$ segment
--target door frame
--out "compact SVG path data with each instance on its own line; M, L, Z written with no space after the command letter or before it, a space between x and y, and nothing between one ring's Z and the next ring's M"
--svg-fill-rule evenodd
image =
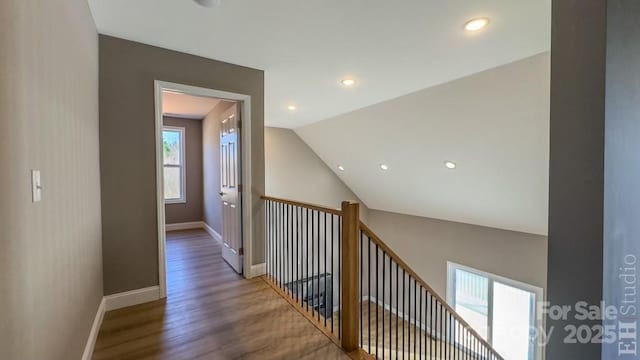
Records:
M230 92L158 80L154 80L155 112L156 179L158 249L159 295L163 298L167 297L166 281L166 249L164 183L162 143L163 116L162 111L162 92L166 90L183 94L216 98L234 101L238 102L242 116L241 135L241 148L242 194L241 198L242 210L241 222L242 226L242 246L244 251L243 266L243 277L248 278L254 277L251 271L253 238L252 223L252 206L253 200L251 176L251 126L252 122L251 109L251 95Z

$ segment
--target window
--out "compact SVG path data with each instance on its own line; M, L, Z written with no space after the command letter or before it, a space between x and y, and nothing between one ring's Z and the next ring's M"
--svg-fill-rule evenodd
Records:
M535 337L535 327L540 326L535 313L537 301L542 301L542 289L526 284L452 263L448 263L448 286L447 293L448 301L465 320L506 359L513 360L537 360L542 358L542 351Z
M182 203L186 202L185 189L185 129L180 127L163 126L163 152L164 174L164 191L165 203Z

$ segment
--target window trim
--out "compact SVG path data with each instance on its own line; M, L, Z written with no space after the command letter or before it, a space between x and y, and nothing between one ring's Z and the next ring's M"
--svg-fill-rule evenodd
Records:
M544 294L544 289L533 285L508 278L449 261L447 261L447 272L446 299L450 306L455 310L455 271L460 270L484 277L488 278L488 315L487 342L493 346L493 288L496 281L505 285L529 292L534 294L533 318L534 326L538 329L546 328L544 319L539 319L537 311L539 302L545 301ZM539 360L543 359L544 348L539 341L534 341L534 360Z
M167 199L164 193L164 183L163 186L163 196L165 204L179 204L186 203L186 134L186 128L182 126L177 126L163 125L162 131L171 131L178 132L180 137L180 165L168 165L164 164L164 158L162 162L163 164L163 170L167 167L176 168L180 168L180 179L181 177L180 189L181 197L173 199Z

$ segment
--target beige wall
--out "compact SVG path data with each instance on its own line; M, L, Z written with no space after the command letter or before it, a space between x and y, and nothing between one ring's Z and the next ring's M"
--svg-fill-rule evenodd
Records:
M0 149L0 275L0 359L80 359L94 318L103 294L98 131L98 37L86 0L37 1L33 0L1 0L0 6ZM39 169L42 173L43 197L40 203L31 203L30 169Z
M220 101L203 120L202 143L203 141L203 166L204 188L204 210L203 218L205 222L219 234L222 234L222 205L219 193L221 188L220 181L220 123L223 112L233 105L233 102Z
M176 126L185 128L185 151L186 203L165 204L165 223L170 224L201 221L203 220L203 137L202 133L203 121L199 119L188 119L165 116L163 120L164 125L171 126Z
M109 294L158 285L158 242L156 208L156 191L154 117L154 79L250 95L252 116L251 129L252 145L252 200L253 264L262 263L264 257L263 212L260 197L264 192L264 71L239 66L107 36L100 35L100 161L103 199L102 207L104 267L104 293Z
M453 262L546 289L547 265L547 238L543 236L478 226L399 214L375 210L369 210L369 224L373 231L378 235L442 297L446 299L447 261Z
M325 206L332 208L339 208L343 200L360 200L340 179L313 151L294 131L287 129L266 127L265 132L265 157L266 191L267 195ZM361 218L366 219L368 210L365 204L361 202Z

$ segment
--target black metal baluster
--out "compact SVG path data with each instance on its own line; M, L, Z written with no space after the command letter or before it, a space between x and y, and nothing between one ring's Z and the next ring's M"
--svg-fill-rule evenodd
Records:
M317 296L315 300L317 303L317 320L320 321L320 301L321 295L320 290L320 274L321 276L320 269L321 254L320 239L320 215L319 211L315 211L317 220L317 237L316 235L317 243L317 273L316 271L317 277L316 285L317 287L317 293L316 291Z
M364 244L363 233L361 230L359 235L360 243L360 299L360 347L364 349L363 337L364 339L363 328L364 317L363 310L363 304L362 300L364 291L363 292L364 264L363 251Z
M269 279L270 275L270 271L271 261L269 250L270 240L270 229L271 231L269 220L269 200L265 200L264 205L265 203L265 252L266 270L266 274Z
M466 326L465 329L465 356L467 360L470 360L471 358L471 350L470 345L471 347L470 334L469 330Z
M267 269L269 272L269 276L273 282L273 268L272 270L273 262L273 258L271 252L272 250L273 252L273 245L271 242L273 241L272 230L273 232L273 227L271 223L273 220L273 215L271 212L271 200L267 200L267 212L269 217L269 221L267 223L268 229L267 234L269 241L269 250L267 253L267 258L269 259L269 263Z
M408 347L407 351L411 351L411 347L412 343L411 338L411 319L412 307L411 298L412 300L411 291L411 279L412 281L411 275L408 275L408 307L408 314L407 318L408 324L407 322L408 327L407 329L408 333L407 342Z
M422 313L423 315L422 308L422 287L420 284L419 289L420 293L419 298L419 315L420 323L418 324L419 334L419 354L418 358L421 360L422 358L422 328L421 323L422 325Z
M450 336L450 322L449 324L450 317L450 313L447 309L443 307L444 315L444 331L443 342L445 345L444 352L445 350L445 359L452 359L451 350L452 349L448 346L450 342L449 338Z
M338 335L341 339L341 334L342 326L341 328L342 310L342 300L341 296L342 280L341 273L342 259L341 255L342 239L342 231L341 233L342 225L342 218L338 216L338 245L337 243L338 251L338 298L340 302L339 310L338 323Z
M407 318L409 320L407 316L406 295L406 280L405 269L403 268L402 284L403 300L403 316ZM402 333L402 359L404 360L405 358L405 332L406 322L403 318Z
M281 252L282 262L281 260L282 266L282 274L280 274L280 288L286 291L287 279L287 208L285 204L282 204L282 227L280 236L282 239L282 247Z
M282 286L282 236L283 216L282 214L283 204L279 203L277 207L278 215L278 225L277 234L278 232L277 239L278 247L277 254L276 259L277 257L278 280L278 285L281 290Z
M382 251L382 308L382 330L381 334L382 340L382 359L384 360L385 348L385 305L386 301L385 297L386 273L385 268L386 270L386 255L384 251Z
M289 232L290 254L289 252L290 261L289 284L291 295L291 299L294 299L293 284L294 278L293 274L294 266L294 241L293 222L294 224L293 215L293 207L291 204L288 208L289 216Z
M368 338L369 354L371 354L371 343L372 345L371 338L371 305L372 297L371 295L372 291L371 280L372 276L371 267L371 239L367 235L368 241L368 270L367 268L368 276L368 295L369 293L368 300Z
M291 299L294 299L294 276L294 235L293 226L294 220L293 205L289 205L288 207L289 223L288 221L289 230L288 228L289 243L289 247L290 247L288 255L289 257L289 287L288 285L290 291Z
M392 347L393 343L392 330L393 303L392 286L393 281L392 274L393 274L392 259L389 254L389 342L389 359L392 360Z
M432 335L434 340L434 357L438 357L438 352L440 347L437 333L438 309L438 300L432 295L432 301L433 323L431 331L432 331Z
M324 241L324 294L323 298L324 312L324 326L327 327L327 311L330 309L327 309L327 214L325 211L324 216L324 237L323 235Z
M413 279L413 351L414 357L417 352L418 344L418 285L418 280Z
M474 336L472 340L473 340L473 358L474 360L478 358L477 344L477 340L475 336Z
M274 283L276 282L275 271L276 267L275 254L277 247L275 243L277 229L276 228L277 220L275 208L275 203L270 200L271 223L270 225L271 229L271 248L270 246L272 264L271 265L271 278Z
M300 215L302 208L296 206L295 210L296 216L296 261L295 259L296 267L296 291L298 303L302 305L300 273L301 262L300 257L301 253L300 249L301 239L300 229L301 221L301 215Z
M315 210L311 210L311 240L310 238L311 243L311 289L312 295L310 299L311 303L312 311L316 310L315 309L316 287L314 286L315 270L315 245L314 241L315 221Z
M334 303L335 303L333 294L335 289L334 284L335 279L334 274L335 274L334 269L334 221L335 215L331 213L331 230L330 245L331 255L330 259L331 263L331 280L332 284L331 289L331 295L330 293L331 299L331 332L334 333Z
M306 305L306 311L309 312L309 293L308 295L309 287L309 238L310 238L309 234L310 230L309 221L309 210L307 207L306 211L306 215L305 220L306 220L305 243L305 256L304 260L305 264L305 281L304 294Z
M428 289L425 289L425 358L430 360L431 348L432 350L431 335L431 317L430 313L431 309L430 300L430 294Z
M396 360L398 360L398 346L399 334L398 335L399 318L400 309L399 302L399 265L396 261L396 316L396 324L395 328L396 342Z
M296 256L298 249L296 224L297 220L296 213L296 206L291 205L291 210L291 291L291 298L297 302L298 291L296 291L297 283L297 278L296 276L297 272L298 260Z
M379 266L378 268L379 252L379 246L376 242L376 251L375 256L376 254L375 266L376 272L375 276L376 290L376 314L376 329L375 333L376 339L376 345L375 352L376 358L378 358L379 338L378 326L379 324L379 283L378 274Z
M289 254L288 247L288 205L283 203L283 242L284 240L283 249L283 262L284 266L283 271L283 288L285 292L287 292L288 272L288 258Z

